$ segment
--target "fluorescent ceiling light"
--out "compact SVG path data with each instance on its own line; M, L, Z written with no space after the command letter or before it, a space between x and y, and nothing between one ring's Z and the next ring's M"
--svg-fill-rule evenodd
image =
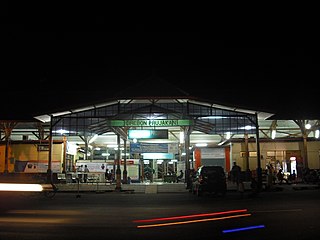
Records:
M195 146L198 147L207 147L208 144L206 143L196 143Z
M253 129L252 126L248 125L244 127L245 130L249 130Z
M180 131L180 136L179 137L180 143L184 143L184 132Z
M228 132L226 134L226 139L230 140L229 139L231 138L231 134L232 133Z
M315 138L319 138L319 133L320 135L319 130L319 129L315 131Z
M69 133L69 131L62 129L58 130L55 132L58 133L62 135L63 134Z
M224 119L228 117L218 116L207 116L205 117L200 117L200 119Z
M276 130L272 130L271 137L273 139L275 139L276 135Z

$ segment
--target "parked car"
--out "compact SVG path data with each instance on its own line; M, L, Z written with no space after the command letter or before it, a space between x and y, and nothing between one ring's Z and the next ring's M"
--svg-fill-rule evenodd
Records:
M219 166L201 166L197 170L192 182L191 191L192 193L198 195L196 196L200 196L204 193L215 194L221 194L223 197L226 193L227 189L227 181L225 172L223 167Z

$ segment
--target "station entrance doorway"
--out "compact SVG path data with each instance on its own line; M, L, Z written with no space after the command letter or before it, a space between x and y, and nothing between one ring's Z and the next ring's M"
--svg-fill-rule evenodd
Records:
M177 173L181 170L184 172L185 167L184 165L184 161L179 161L175 159L144 159L143 161L143 165L144 181L151 182L176 182Z

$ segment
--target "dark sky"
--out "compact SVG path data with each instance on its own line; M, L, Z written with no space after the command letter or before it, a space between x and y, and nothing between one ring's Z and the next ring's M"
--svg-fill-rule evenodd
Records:
M184 31L180 28L175 29L176 25L169 28L161 27L157 28L149 24L140 24L124 25L107 23L103 17L97 17L85 22L67 19L63 25L50 22L49 26L33 31L31 21L9 21L1 25L1 34L5 48L1 55L1 70L2 98L6 104L2 115L15 114L20 116L26 113L36 113L73 104L90 102L97 97L101 99L117 96L117 92L135 85L154 74L193 95L223 103L275 112L279 115L301 114L320 117L317 108L319 96L319 88L317 83L319 78L319 50L310 46L289 43L273 47L265 44L255 47L225 42L206 31ZM156 81L151 87L157 88ZM13 114L12 107L17 108Z

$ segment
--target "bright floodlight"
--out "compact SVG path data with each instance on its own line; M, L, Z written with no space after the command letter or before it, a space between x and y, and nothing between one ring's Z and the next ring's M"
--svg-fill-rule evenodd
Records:
M312 124L308 123L306 124L305 125L306 130L307 129L311 129L311 125Z

